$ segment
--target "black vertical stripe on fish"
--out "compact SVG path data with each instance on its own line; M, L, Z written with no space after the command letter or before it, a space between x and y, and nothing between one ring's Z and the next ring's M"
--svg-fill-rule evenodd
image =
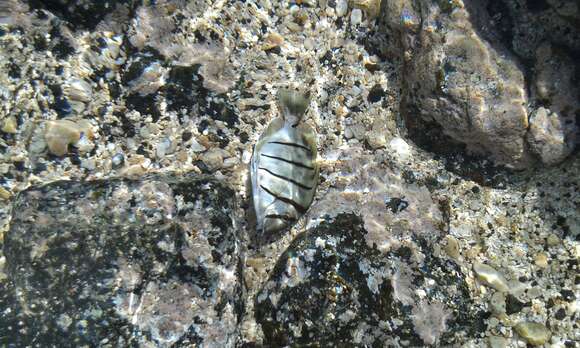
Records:
M261 154L261 156L282 161L287 163L295 165L299 167L311 170L315 170L315 168L307 165L300 162L295 161L286 159L281 157L270 155L265 154Z
M290 178L284 176L280 174L275 173L268 169L264 167L259 167L258 169L264 170L273 176L278 178L289 182L294 184L299 187L308 190L312 190L312 187L307 186L301 183Z
M312 152L311 149L303 145L295 143L289 142L288 142L273 141L268 143L275 144L283 145L293 147L300 148L310 153Z
M291 199L286 197L280 196L271 191L264 186L260 185L261 188L269 194L275 198L285 203L292 205L299 213L304 214L307 210L307 208L303 206Z

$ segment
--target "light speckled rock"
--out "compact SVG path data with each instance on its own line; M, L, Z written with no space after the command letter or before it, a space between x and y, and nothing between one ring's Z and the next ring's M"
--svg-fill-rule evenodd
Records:
M571 346L580 340L574 309L578 269L580 222L576 204L580 199L578 153L573 153L560 165L517 173L495 169L491 160L472 161L463 144L442 132L466 121L452 119L444 126L420 117L424 137L409 136L401 116L401 94L407 71L400 68L401 58L412 60L416 52L401 47L437 52L442 42L433 41L433 47L417 47L421 37L458 37L448 32L459 8L466 9L470 18L458 17L458 23L469 22L467 42L487 43L486 53L494 51L523 72L529 116L540 107L562 116L563 105L572 105L564 123L576 114L573 104L561 102L562 91L573 92L575 72L566 64L577 61L578 11L571 0L447 0L415 1L383 0L211 1L207 0L119 1L41 1L11 0L0 4L0 57L0 98L0 121L12 116L17 124L16 133L0 131L0 237L8 234L14 205L23 189L66 178L93 180L119 175L139 177L148 172L212 173L232 187L245 210L249 210L246 180L252 148L264 127L276 114L275 91L289 83L311 92L313 102L306 121L317 130L321 168L319 191L304 218L274 243L259 248L242 233L250 221L237 221L248 261L241 268L247 292L243 317L238 325L241 347L259 347L268 343L255 314L254 300L271 277L274 265L295 237L346 212L360 216L365 232L366 250L378 249L378 258L400 270L395 304L408 303L403 319L383 320L393 328L377 328L394 336L393 346L445 345L453 334L453 346L486 347L488 337L508 337L509 346L524 343L509 325L523 319L545 323L553 333L552 345ZM126 296L116 300L120 309L101 315L130 322L107 331L151 333L145 338L126 335L134 346L157 346L152 313L167 313L170 320L191 314L184 292L198 294L193 282L152 280L133 291L143 314L134 326ZM26 345L9 339L40 331L34 322L19 319L25 312L18 308L12 277L0 251L0 345ZM96 135L92 150L84 143L71 146L65 156L46 156L43 126L47 120L89 119ZM475 260L492 265L523 285L517 293L506 295L506 315L490 316L489 302L495 290L481 286L470 269ZM467 301L478 309L473 332L453 324L455 314L446 300L459 284L462 295L453 297L459 305ZM142 257L124 263L119 289L130 289L148 260L159 259L156 248L144 246ZM83 334L95 324L66 313L57 317L56 334L63 328ZM434 297L429 284L440 285L436 276L442 267L459 272L452 283ZM542 269L533 263L538 252L548 255L548 268ZM362 10L362 22L354 27L350 21L354 9ZM430 21L433 6L440 7L442 22ZM172 305L146 295L151 293L176 299ZM386 19L398 29L384 32L379 24ZM169 333L183 329L183 320L174 320ZM461 92L459 81L481 84L475 80L454 78L455 90ZM212 321L218 331L230 315ZM469 72L459 53L453 63ZM404 247L411 257L392 256ZM336 16L337 3L344 7L343 16ZM133 245L144 238L133 238L122 246ZM355 287L365 289L369 286L360 279ZM323 237L313 240L318 251ZM124 342L110 341L108 345L125 346ZM337 236L341 230L337 228L326 235ZM461 106L461 95L451 105ZM478 88L469 90L475 100ZM537 50L546 42L549 50ZM478 86L486 92L494 86ZM89 345L108 346L105 341Z
M424 136L422 129L430 122L434 122L440 126L444 134L466 145L469 152L489 155L495 162L515 167L525 167L532 161L525 144L528 114L526 109L527 97L523 73L511 57L499 51L481 36L470 20L470 13L461 5L450 5L450 10L427 1L407 1L400 15L419 20L421 24L400 25L404 54L404 98L402 106L411 138ZM413 8L421 8L423 12L412 12Z
M3 290L4 307L11 315L2 319L6 323L22 323L6 329L12 345L23 346L38 342L44 345L92 345L182 347L197 345L208 347L233 347L237 339L236 328L242 304L238 264L238 243L233 224L233 191L214 180L202 177L153 176L136 181L114 179L87 183L63 181L23 192L16 201L12 225L4 240L5 270L11 286Z
M570 58L580 42L580 33L569 24L578 18L577 7L565 6L558 1L537 5L516 0L478 1L467 0L461 1L396 0L388 2L384 8L386 31L399 37L395 46L399 47L404 77L401 108L411 138L428 150L437 152L439 147L448 149L456 142L464 144L468 152L489 157L493 162L515 168L525 168L534 165L536 154L543 163L551 165L560 162L572 152L575 146L577 129L574 118L580 108L580 95L574 81L578 64ZM537 101L556 114L560 128L544 123L539 124L540 130L529 127L528 119ZM547 133L550 140L542 139L538 133ZM431 145L447 141L445 146ZM553 28L554 32L547 32L546 26ZM526 73L535 70L535 75ZM526 140L531 143L531 152Z

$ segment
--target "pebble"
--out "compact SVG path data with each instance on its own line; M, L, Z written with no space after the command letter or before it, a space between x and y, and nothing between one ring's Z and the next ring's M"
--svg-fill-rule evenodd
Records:
M518 323L515 327L516 332L530 344L537 346L543 345L545 343L550 339L551 333L543 324L534 322L521 322L523 323Z
M447 236L446 241L447 241L444 249L447 255L452 258L454 259L458 259L460 255L459 249L460 249L458 240L452 236Z
M549 235L547 239L547 243L549 247L553 247L558 245L560 244L560 240L558 236L557 235L552 233L552 234Z
M526 293L528 298L533 299L535 299L543 295L543 291L540 287L534 286L536 287L530 287L532 288L528 289Z
M367 13L369 17L373 18L377 17L380 13L381 0L352 0L352 3L353 7L362 9L363 10Z
M80 138L74 145L79 151L81 153L87 153L91 151L95 146L91 140L90 135L84 132L81 132L81 134Z
M216 170L223 167L224 156L223 151L224 150L218 149L212 149L207 152L203 155L202 160L208 167L211 170Z
M83 137L87 143L93 134L90 128L90 124L85 120L81 120L77 122L69 120L57 120L55 121L47 121L44 133L44 139L48 146L48 150L54 155L59 156L63 156L67 154L69 145L75 144ZM83 142L83 149L87 148L88 149L93 147L91 146L86 146Z
M490 328L494 328L499 325L500 322L499 322L498 318L494 317L490 317L488 320L488 327Z
M17 132L17 124L16 120L14 116L8 116L4 121L1 129L3 132L13 134Z
M389 145L390 147L398 157L402 160L407 160L411 155L411 148L405 140L399 137L395 137L390 141Z
M265 38L262 47L263 50L268 50L281 46L284 42L284 38L279 34L274 32L270 32Z
M541 252L535 255L535 264L539 267L543 268L547 268L548 266L548 259L546 254Z
M506 312L506 297L504 293L499 291L494 293L490 299L489 305L492 312L497 315L500 315Z
M51 153L57 156L64 156L68 151L68 146L78 141L81 136L81 132L75 122L68 120L58 120L56 121L49 121L46 126L45 133L45 140Z
M6 278L2 277L5 276L4 270L6 262L6 260L5 256L0 256L0 280L4 280Z
M139 177L143 175L147 172L147 169L141 164L135 164L124 168L121 172L121 176L130 177Z
M196 140L195 139L191 139L190 146L191 151L196 152L202 152L206 150L206 147L202 145Z
M310 7L315 7L317 3L317 0L298 0L295 2L299 4L301 3Z
M122 167L125 161L124 159L124 155L122 153L118 153L114 155L111 160L112 162L112 168L115 169Z
M234 157L229 157L231 158L226 158L223 163L223 167L225 168L229 168L234 166L239 162L238 158Z
M489 347L492 348L506 348L508 345L506 338L499 336L490 336L488 337Z
M348 4L347 0L337 0L336 3L336 9L335 7L336 15L339 17L345 16L348 10Z
M81 162L81 167L91 171L96 169L96 163L94 159L83 159Z
M0 186L0 199L4 200L8 200L11 196L10 192L5 189L4 188Z
M367 135L367 141L370 147L374 149L382 148L383 147L387 145L386 138L384 132L380 131L370 131Z
M351 24L355 26L359 25L362 21L362 11L359 9L355 9L351 12L351 16L350 18Z
M493 268L487 265L477 262L473 264L473 268L479 280L486 285L496 290L503 292L509 292L509 287L507 281L502 274Z
M156 149L156 154L157 158L162 158L166 156L168 154L172 152L172 143L170 139L169 138L165 138L158 143Z

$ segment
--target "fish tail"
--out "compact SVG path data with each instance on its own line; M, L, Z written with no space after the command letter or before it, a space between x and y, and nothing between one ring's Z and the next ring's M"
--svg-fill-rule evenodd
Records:
M310 98L309 93L303 93L295 90L287 89L280 89L278 92L278 102L280 107L282 111L285 115L289 114L295 117L302 118L308 107L310 103Z

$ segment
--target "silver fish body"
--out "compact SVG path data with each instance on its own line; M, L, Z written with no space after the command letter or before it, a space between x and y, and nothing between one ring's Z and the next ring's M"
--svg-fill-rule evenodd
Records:
M298 123L305 109L291 104L297 100L285 98L279 95L283 117L274 119L261 136L255 146L251 163L251 173L252 193L257 223L257 231L268 239L272 234L292 226L308 208L312 202L318 181L319 167L317 163L316 133L311 127ZM304 104L304 99L299 101Z

